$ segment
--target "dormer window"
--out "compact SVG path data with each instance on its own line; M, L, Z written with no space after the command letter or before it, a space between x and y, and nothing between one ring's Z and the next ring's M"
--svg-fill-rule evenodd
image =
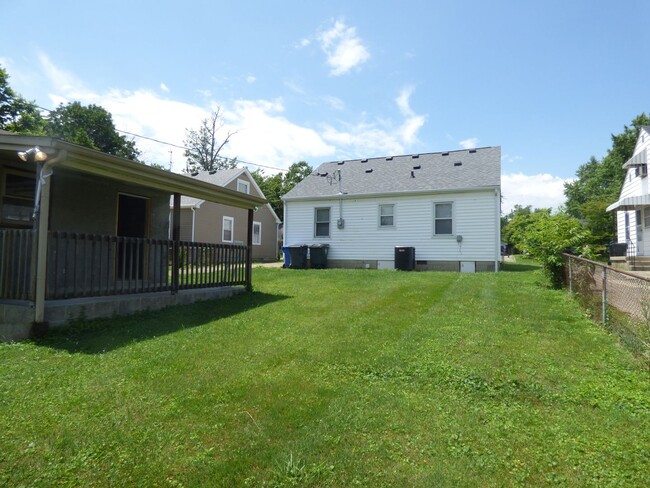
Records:
M250 184L247 180L238 179L237 182L237 191L241 192L242 193L249 194L250 190Z

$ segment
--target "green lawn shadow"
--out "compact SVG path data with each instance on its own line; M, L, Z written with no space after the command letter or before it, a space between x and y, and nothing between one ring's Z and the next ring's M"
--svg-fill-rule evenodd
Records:
M501 271L506 272L526 272L541 269L541 266L538 265L529 261L524 263L510 262L505 262L501 263Z
M99 354L118 349L126 345L151 339L186 329L202 326L211 322L236 315L251 309L289 298L288 296L256 292L250 292L225 299L205 301L187 305L180 305L154 311L144 311L128 316L89 320L78 320L65 327L51 331L43 337L34 340L35 345L66 351L72 353Z

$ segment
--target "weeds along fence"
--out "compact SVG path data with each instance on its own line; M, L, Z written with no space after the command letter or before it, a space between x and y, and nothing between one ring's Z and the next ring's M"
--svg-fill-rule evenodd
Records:
M568 289L581 304L593 320L601 323L605 329L618 335L624 345L636 355L650 361L650 279L631 273L613 268L597 262L564 253L565 267L565 283Z

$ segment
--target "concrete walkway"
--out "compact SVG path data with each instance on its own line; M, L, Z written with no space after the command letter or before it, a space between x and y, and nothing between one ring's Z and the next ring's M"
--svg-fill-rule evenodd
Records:
M278 261L276 262L259 262L251 264L254 268L258 267L269 268L280 268L284 265L282 261Z

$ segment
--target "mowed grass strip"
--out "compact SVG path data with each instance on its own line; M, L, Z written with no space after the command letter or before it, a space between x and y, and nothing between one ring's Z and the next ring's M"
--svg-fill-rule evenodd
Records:
M306 270L254 269L254 293L226 300L89 323L38 342L0 345L0 486L34 486L485 486L561 484L587 486L650 486L650 378L647 371L609 335L587 319L564 292L543 288L540 275L530 266L509 265L499 274L415 273L357 270Z

